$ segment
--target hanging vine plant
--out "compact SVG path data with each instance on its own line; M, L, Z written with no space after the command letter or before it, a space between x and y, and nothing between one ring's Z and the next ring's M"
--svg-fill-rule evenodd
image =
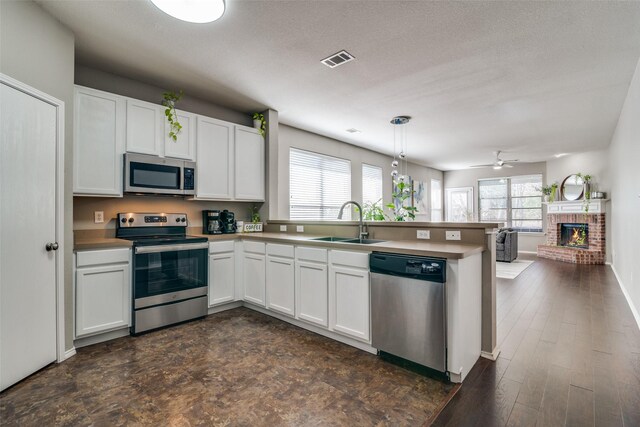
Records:
M257 113L253 113L252 117L254 121L254 126L258 129L261 136L265 137L266 129L266 120L263 114L261 113L255 112Z
M179 123L175 107L175 104L181 99L183 95L183 91L181 90L177 93L172 91L164 92L163 97L162 105L166 107L165 110L165 115L170 126L169 137L176 141L177 141L177 136L181 129L182 129L182 125Z

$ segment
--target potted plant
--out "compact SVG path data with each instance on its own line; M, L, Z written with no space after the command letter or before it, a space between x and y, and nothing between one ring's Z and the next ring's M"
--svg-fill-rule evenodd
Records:
M169 137L173 139L175 143L177 140L177 136L180 131L182 127L178 120L177 115L175 108L175 104L180 100L183 95L183 91L181 89L178 94L172 91L164 92L163 97L162 105L166 107L165 110L165 115L170 126Z
M252 222L248 224L244 224L244 232L261 232L263 229L263 225L260 218L259 209L257 205L252 205L249 210L250 218Z
M554 183L548 186L543 186L541 190L544 196L544 201L547 202L551 202L555 201L555 198L558 187L558 184L554 182Z
M386 207L393 211L393 215L392 220L397 221L411 221L415 219L415 215L418 211L416 207L408 205L405 205L412 196L414 192L411 187L411 183L406 182L406 178L401 175L398 179L393 181L395 190L392 194L392 198L393 202L387 204Z
M384 221L388 219L386 214L384 212L382 206L382 199L380 199L374 203L369 202L363 203L362 210L363 220L372 221Z
M586 174L578 173L576 176L576 180L581 177L583 184L583 195L584 199L590 199L591 191L591 184L592 176L588 174Z
M583 201L582 205L585 217L585 222L586 222L589 209L590 202L591 196L591 185L592 175L586 174L578 173L576 179L581 178L583 183Z
M261 135L264 137L266 132L266 121L264 115L261 113L255 112L257 113L253 113L252 117L253 117L254 128L258 129Z

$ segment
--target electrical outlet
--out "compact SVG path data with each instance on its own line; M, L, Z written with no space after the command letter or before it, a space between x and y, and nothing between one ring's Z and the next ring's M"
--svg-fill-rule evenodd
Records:
M280 231L282 232L286 232L287 230L287 225L280 225Z
M304 232L304 226L300 225L296 226L296 231L300 233L303 232Z
M417 239L430 239L430 230L417 230Z
M446 240L461 240L461 232L459 231L452 231L448 230L445 232L445 236Z
M94 223L103 223L104 221L104 212L102 211L94 211Z

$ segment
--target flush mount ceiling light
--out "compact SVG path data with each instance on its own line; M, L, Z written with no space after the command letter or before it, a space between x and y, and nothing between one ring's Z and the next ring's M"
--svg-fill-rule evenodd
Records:
M222 17L225 11L225 0L150 0L153 4L166 14L183 21L194 23L207 23L212 22Z

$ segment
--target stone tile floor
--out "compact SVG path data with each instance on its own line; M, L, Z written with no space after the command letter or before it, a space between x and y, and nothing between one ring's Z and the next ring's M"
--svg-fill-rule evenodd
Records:
M375 356L245 308L238 308L192 322L134 337L127 337L79 349L76 356L61 364L48 367L0 394L0 424L4 426L163 425L179 426L216 425L276 426L333 425L339 426L424 425L441 409L456 391L456 386L416 374L381 360Z

